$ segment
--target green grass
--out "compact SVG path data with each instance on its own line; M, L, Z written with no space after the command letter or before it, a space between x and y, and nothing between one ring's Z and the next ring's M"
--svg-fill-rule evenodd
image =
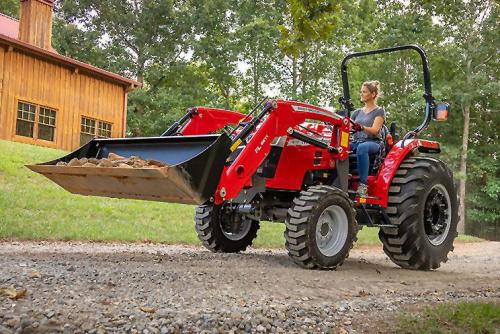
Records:
M433 307L428 307L422 312L416 315L412 314L405 314L400 317L395 333L416 334L464 333L473 333L492 334L497 333L500 326L500 303L464 302L456 304L445 304Z
M68 152L0 140L0 238L22 240L78 240L138 242L147 241L171 244L199 244L193 225L194 206L157 202L91 197L70 194L44 177L27 169L24 165L48 161L63 156ZM283 247L284 243L283 233L284 224L263 223L254 244L258 247ZM364 228L360 233L357 245L380 245L377 234L378 228ZM458 240L467 241L476 241L481 239L461 235Z

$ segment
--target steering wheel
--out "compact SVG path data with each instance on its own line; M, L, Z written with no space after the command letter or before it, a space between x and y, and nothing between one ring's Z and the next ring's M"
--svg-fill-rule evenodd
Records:
M356 123L355 121L354 121L350 118L348 118L350 123L352 124L350 125L354 125L350 127L349 133L352 134L356 133L358 131L355 131L353 127Z

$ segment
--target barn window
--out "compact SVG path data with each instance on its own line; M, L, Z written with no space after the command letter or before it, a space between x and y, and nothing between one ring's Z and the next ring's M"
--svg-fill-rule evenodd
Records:
M16 135L28 137L34 137L34 131L36 111L36 105L24 102L18 101L17 117L16 128Z
M91 140L96 136L96 120L85 117L82 117L81 120L80 144L81 145L83 145L87 143Z
M56 117L57 110L28 102L18 101L16 128L16 135L33 138L34 139L40 139L50 141L54 141L55 137Z
M82 116L81 121L80 144L83 145L87 143L96 137L103 138L110 138L112 130L112 124L108 122L96 120L94 119Z
M100 121L98 124L98 135L99 137L110 138L111 136L111 132L112 124L106 122Z
M56 118L56 111L52 109L45 107L40 107L39 111L38 124L38 138L49 141L54 141L55 126Z

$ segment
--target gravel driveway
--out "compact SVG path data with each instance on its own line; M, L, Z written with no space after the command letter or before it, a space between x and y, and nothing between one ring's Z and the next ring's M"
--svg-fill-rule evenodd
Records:
M114 244L62 242L0 242L0 288L14 287L22 294L23 289L27 290L26 296L16 300L0 296L0 333L42 333L53 332L76 333L218 333L222 332L283 333L358 333L379 331L373 324L375 320L389 317L401 310L411 308L417 305L473 299L500 300L500 242L458 243L449 261L436 271L424 272L400 269L391 263L379 247L354 249L349 259L336 271L310 271L301 269L293 264L284 250L254 250L241 254L214 254L198 247L141 244Z

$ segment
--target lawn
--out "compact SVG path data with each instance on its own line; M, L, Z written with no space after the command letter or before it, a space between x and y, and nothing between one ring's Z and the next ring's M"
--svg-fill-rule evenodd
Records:
M402 334L414 334L475 333L492 334L497 333L500 326L500 303L462 302L455 304L444 304L433 307L429 307L417 314L405 314L400 316L398 324L394 332Z
M81 240L137 242L146 241L173 244L199 244L193 225L194 206L175 204L74 195L67 192L44 177L29 170L23 165L43 162L55 159L67 153L62 151L0 140L0 239L29 240ZM284 243L283 233L284 224L262 223L259 233L254 245L258 247L283 247ZM380 245L376 228L364 228L359 234L358 245ZM475 241L480 239L466 236L459 236L460 241Z

